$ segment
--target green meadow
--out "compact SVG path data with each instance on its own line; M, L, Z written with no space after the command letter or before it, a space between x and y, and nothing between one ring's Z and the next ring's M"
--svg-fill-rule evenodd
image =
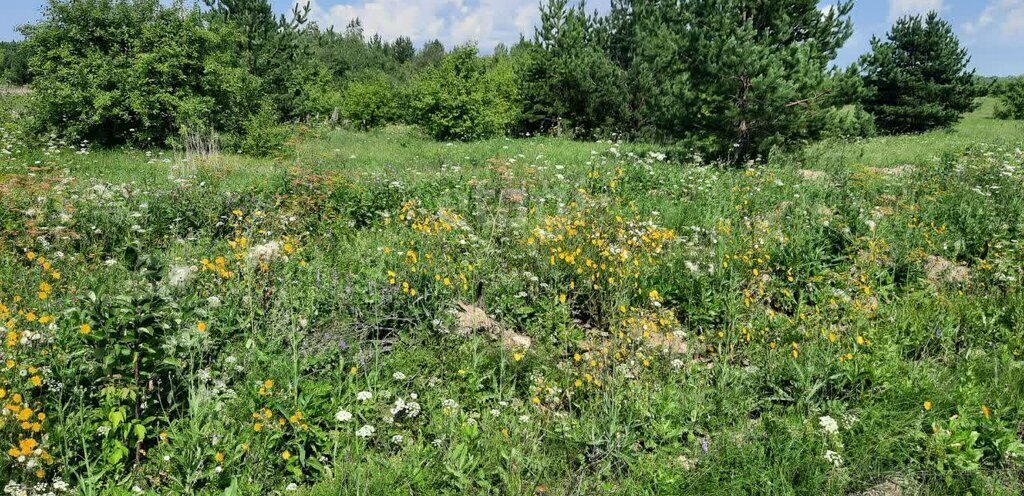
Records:
M192 154L184 150L100 150L87 143L33 143L5 124L0 148L0 321L6 341L0 351L0 475L13 484L67 480L79 494L863 494L1020 494L1024 489L1024 289L1023 122L994 120L988 101L951 131L814 144L752 168L711 165L655 146L542 137L457 143L435 142L411 127L393 126L366 133L326 127L302 128L277 157L258 159L230 153ZM21 96L7 96L5 115L16 116Z

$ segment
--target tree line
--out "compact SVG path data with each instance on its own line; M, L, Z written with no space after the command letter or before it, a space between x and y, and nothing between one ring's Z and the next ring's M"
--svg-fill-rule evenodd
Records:
M388 40L365 35L358 19L339 32L309 21L309 7L296 7L287 15L275 15L268 0L203 0L202 5L164 4L157 0L49 0L40 22L23 27L25 42L2 44L2 72L11 83L32 85L32 132L57 133L105 145L167 146L187 134L217 134L243 153L267 153L283 139L279 124L308 120L340 122L363 130L398 122L416 125L438 140L470 140L505 135L564 134L583 139L611 137L660 143L693 154L739 163L829 136L867 136L876 133L918 132L951 126L975 106L976 97L990 90L1001 97L1000 117L1020 118L1024 85L1019 80L986 82L967 69L971 61L947 22L934 13L900 18L884 38L874 38L871 51L849 68L834 68L835 56L852 34L852 0L842 0L823 11L816 0L612 0L608 13L587 12L585 5L568 0L542 0L539 27L511 46L501 46L484 56L471 44L448 49L436 40L417 49L409 37Z

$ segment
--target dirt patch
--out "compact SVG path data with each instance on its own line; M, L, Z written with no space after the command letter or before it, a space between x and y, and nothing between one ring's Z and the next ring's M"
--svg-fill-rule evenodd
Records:
M798 171L799 176L804 179L814 181L821 180L826 178L828 174L824 171L808 170L802 169Z
M958 264L939 256L929 256L925 262L925 270L928 281L934 284L961 284L970 281L970 274L969 270L966 266Z
M648 346L665 353L680 355L688 354L689 351L688 344L683 337L671 333L657 332L652 332L644 336L644 340Z
M32 93L31 89L27 87L0 87L0 95L24 95Z
M873 174L892 176L900 176L911 173L916 169L912 164L902 164L889 168L866 167L866 171Z
M862 492L858 493L851 493L851 496L900 496L909 495L913 493L908 487L908 483L904 480L900 478L889 478Z

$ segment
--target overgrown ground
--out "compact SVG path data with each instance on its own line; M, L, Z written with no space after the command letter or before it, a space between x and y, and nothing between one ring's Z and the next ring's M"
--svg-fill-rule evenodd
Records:
M542 138L448 145L424 140L407 128L373 132L307 131L291 156L271 161L227 156L186 158L173 152L95 151L76 143L37 148L6 132L0 175L0 317L6 336L0 373L1 478L26 486L58 478L82 493L293 494L1021 494L1024 419L1024 224L1022 123L992 121L989 107L973 115L953 132L820 145L756 169L728 169L662 160L656 148Z

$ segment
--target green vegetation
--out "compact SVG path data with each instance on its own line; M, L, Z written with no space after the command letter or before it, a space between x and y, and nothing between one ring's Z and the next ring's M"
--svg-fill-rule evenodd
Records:
M436 40L417 51L408 37L388 42L375 35L367 39L357 18L341 34L309 23L309 5L276 19L268 0L204 0L204 10L150 0L50 0L42 21L24 28L27 40L7 51L28 58L35 91L32 131L37 138L55 133L68 142L85 140L105 146L193 146L198 142L256 154L277 154L285 140L282 125L332 123L363 130L394 124L414 124L436 139L473 140L499 136L564 135L582 139L609 138L661 144L675 156L739 163L770 160L772 154L791 152L823 138L871 137L877 132L916 132L953 125L970 109L978 89L974 74L963 71L969 60L947 24L936 15L899 19L886 42L876 40L860 66L837 70L829 65L852 32L848 0L822 12L816 0L776 0L753 7L743 1L640 2L616 0L606 15L588 15L583 5L567 0L550 0L541 4L541 22L533 37L483 57L472 44L449 52Z
M674 163L649 145L577 142L547 137L438 144L411 127L388 127L365 133L317 127L276 159L95 149L54 142L44 149L22 141L16 128L4 127L0 209L0 320L4 327L0 440L5 450L0 469L17 486L68 484L86 493L261 494L293 488L300 494L407 492L431 494L764 493L850 494L885 487L932 494L1018 494L1021 490L1024 365L1021 223L1021 121L995 121L989 101L951 131L819 145L749 170Z
M1017 495L1024 490L1024 180L1024 122L1019 119L1020 85L1008 79L982 82L984 98L948 25L936 16L903 18L859 65L836 71L829 64L850 34L850 1L819 11L817 0L615 1L603 16L564 0L545 1L535 36L482 56L475 47L365 37L358 19L340 33L308 23L308 6L276 18L268 0L205 0L202 8L151 0L50 0L42 22L25 28L26 42L3 47L4 63L27 55L31 89L1 89L0 102L0 474L5 494L333 495L338 494L972 494Z
M412 93L411 105L412 121L418 124L432 137L439 140L470 140L504 135L516 119L519 99L514 70L508 57L497 57L485 60L478 57L476 47L469 46L456 49L435 67L426 71L416 79Z
M24 86L31 82L31 76L29 72L28 64L29 54L25 48L24 42L0 42L0 85L5 85Z
M588 16L583 5L568 8L568 0L553 0L542 11L542 24L526 60L530 61L525 94L528 120L539 126L532 131L543 130L547 123L537 116L566 120L566 125L588 131L607 127L628 136L678 145L692 151L737 162L767 156L773 149L790 148L821 135L828 109L845 104L830 96L844 78L829 71L829 64L853 31L849 16L853 2L841 2L824 15L814 0L763 1L756 9L745 1L613 2L609 13L602 17Z
M886 42L876 38L872 40L872 52L861 59L864 70L864 84L869 93L865 101L866 110L875 116L876 124L888 133L901 133L918 132L947 127L959 121L964 113L973 110L978 92L973 71L966 71L970 61L966 48L961 48L950 24L939 17L935 11L925 16L911 16L899 19L888 34Z
M1015 78L1002 83L998 89L997 94L1000 100L995 112L996 117L1002 119L1024 119L1024 78Z

